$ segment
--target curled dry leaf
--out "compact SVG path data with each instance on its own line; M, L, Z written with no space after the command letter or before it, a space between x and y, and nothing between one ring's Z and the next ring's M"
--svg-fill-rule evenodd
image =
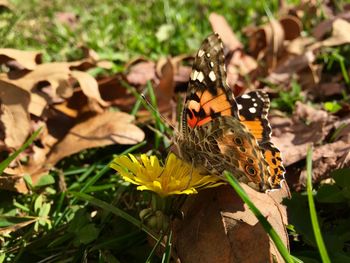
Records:
M0 64L3 64L12 61L14 61L18 63L18 68L23 69L34 70L37 66L37 65L41 63L41 59L42 54L40 52L36 51L25 51L8 48L5 48L1 49L0 47Z
M3 126L5 135L4 141L7 147L12 148L18 148L24 143L28 136L30 131L30 120L28 112L28 108L30 100L30 94L26 91L17 87L17 86L11 84L0 80L0 103L1 107L0 116L1 126Z
M103 78L98 80L99 89L101 96L103 100L108 102L112 105L116 105L120 109L124 111L130 111L134 105L136 100L135 96L127 89L122 85L122 82L126 82L125 76L122 74L116 74L116 75L108 77Z
M179 258L182 262L190 263L195 262L220 262L225 263L238 262L242 263L259 262L272 262L272 257L279 262L284 262L274 245L255 216L230 186L226 185L213 189L202 190L199 194L188 199L183 206L184 216L184 220L176 220L173 224L173 230L174 236L173 243ZM241 185L254 203L267 219L279 235L286 246L288 247L288 236L284 226L288 224L285 207L280 204L281 196L277 197L267 194L258 192L243 184ZM287 190L284 197L288 197ZM285 183L283 187L287 187Z
M350 23L343 19L338 18L333 22L332 27L332 33L330 37L325 39L325 40L317 42L310 47L310 48L314 49L322 47L326 47L337 46L350 43L350 36L348 33L350 29Z
M348 11L341 13L327 20L322 21L312 29L312 34L316 39L320 40L327 34L331 32L333 23L336 19L341 19L345 20L349 22L350 20L350 12Z
M48 63L39 65L32 71L20 77L14 78L9 73L8 75L4 74L0 75L0 78L30 92L31 94L31 99L29 107L29 112L40 117L45 107L49 104L58 99L66 99L72 96L74 91L73 88L74 79L77 80L83 92L87 97L96 101L105 107L107 102L103 101L99 93L97 81L92 76L85 72L73 70L70 69L81 65L82 61L76 61L74 62L64 62ZM51 92L44 92L37 87L41 83L49 83Z
M218 33L222 40L224 45L228 50L228 51L232 51L238 49L242 49L243 47L242 43L240 42L233 32L231 28L228 23L224 17L216 13L211 13L209 17L209 21L214 32Z
M63 139L56 144L48 156L47 163L53 165L63 158L88 148L100 147L115 144L135 144L141 142L144 138L144 134L142 130L132 123L134 116L121 112L104 112L103 114L97 115L84 121L74 126Z
M77 80L78 81L83 92L88 98L92 98L96 100L97 102L103 106L107 106L107 103L101 98L97 82L94 77L93 77L89 74L85 72L79 71L71 71L71 76Z
M257 28L251 28L247 30L247 34L249 38L249 49L252 55L259 60L263 58L267 61L269 69L273 69L277 64L277 59L281 54L283 50L283 43L285 38L285 34L281 25L276 19L270 18L269 23Z
M280 19L279 22L280 22L285 34L285 40L292 40L300 36L300 34L302 30L302 24L299 18L295 16L292 16L288 15L290 16L285 16Z

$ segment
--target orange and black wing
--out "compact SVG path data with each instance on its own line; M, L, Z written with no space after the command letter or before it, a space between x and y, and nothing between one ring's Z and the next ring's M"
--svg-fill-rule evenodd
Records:
M266 93L259 91L253 91L236 98L238 110L239 110L240 120L249 130L257 140L267 162L269 166L270 177L268 179L272 188L280 188L280 182L284 179L285 169L283 165L280 151L271 141L271 136L272 130L267 117L270 104L269 98Z
M184 128L188 127L193 128L204 124L219 116L233 116L238 119L238 113L236 101L234 100L232 91L229 88L226 82L227 73L226 75L223 47L222 42L217 34L213 34L206 38L198 51L193 64L192 72L190 77L189 84L183 115Z

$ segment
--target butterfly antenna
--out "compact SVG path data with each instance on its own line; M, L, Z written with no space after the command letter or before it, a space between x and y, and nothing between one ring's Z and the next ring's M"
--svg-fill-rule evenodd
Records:
M158 115L156 116L159 116L163 121L164 122L169 125L169 126L173 128L174 131L178 131L177 130L166 117L161 114L148 100L142 92L140 95L141 97L148 106L153 112L154 113Z

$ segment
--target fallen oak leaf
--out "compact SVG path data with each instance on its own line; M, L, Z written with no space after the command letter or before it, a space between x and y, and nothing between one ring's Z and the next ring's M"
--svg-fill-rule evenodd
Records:
M46 162L53 166L55 164L60 160L65 157L86 149L105 146L115 144L135 144L141 142L144 138L144 134L142 130L132 123L135 117L123 112L104 112L74 126L67 134L64 138L55 145L49 154Z
M11 74L0 74L0 79L13 84L21 88L30 92L32 97L29 107L29 112L40 117L43 111L46 106L59 98L65 98L66 99L72 96L74 91L73 88L74 80L77 80L83 92L87 97L96 101L103 106L108 105L101 97L98 88L97 81L89 74L85 72L70 69L81 65L82 61L76 61L74 62L61 62L47 63L39 65L32 71L26 74L16 78L13 78ZM43 83L49 83L52 92L48 93L45 93L41 90L39 90L38 85Z
M221 262L225 263L238 262L270 262L272 255L276 258L277 262L284 262L255 216L234 191L231 187L226 185L213 189L203 190L197 195L187 199L182 209L184 213L184 219L174 221L172 227L174 236L173 243L181 262ZM243 184L241 184L244 189L255 204L271 224L279 235L288 248L288 236L284 227L287 223L287 219L285 207L279 204L279 198L275 199L271 196L264 193L260 193Z
M101 97L99 90L97 81L89 74L85 72L79 71L71 71L71 76L77 80L78 81L83 92L87 97L95 99L97 102L103 106L107 106L109 104L108 103L104 101Z
M0 48L0 64L8 63L10 61L16 61L22 69L24 68L30 70L34 70L37 66L39 64L42 62L42 56L41 52L37 51L24 51L15 49L7 48Z
M28 112L28 108L30 101L30 94L26 91L17 87L17 86L11 84L0 80L0 95L1 111L0 120L4 127L5 138L4 139L5 144L10 148L18 148L24 143L30 132L30 120Z

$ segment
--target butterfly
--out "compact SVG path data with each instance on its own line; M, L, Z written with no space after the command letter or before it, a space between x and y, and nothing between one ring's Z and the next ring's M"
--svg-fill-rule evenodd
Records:
M197 168L201 168L208 172L219 176L226 170L232 173L238 180L247 184L258 191L263 191L280 188L280 184L284 177L285 169L283 165L280 151L271 141L271 128L267 118L270 102L267 94L261 91L254 91L235 98L227 83L227 78L222 41L217 34L212 34L204 40L195 58L192 69L183 110L180 132L175 140L181 158L190 163Z

